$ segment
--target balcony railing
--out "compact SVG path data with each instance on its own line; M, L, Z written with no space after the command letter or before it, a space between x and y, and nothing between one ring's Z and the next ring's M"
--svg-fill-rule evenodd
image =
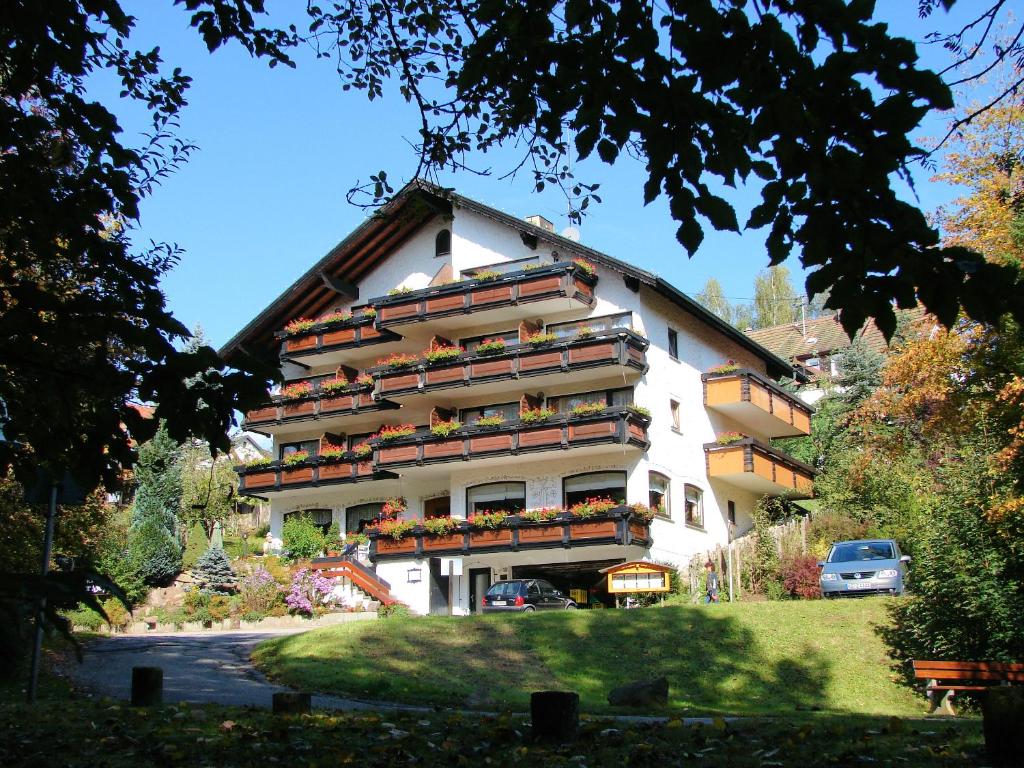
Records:
M369 302L377 309L377 328L384 328L396 325L537 302L554 299L568 299L589 307L593 302L597 275L590 274L575 264L568 262L542 266L534 269L514 271L489 279L472 279L373 299Z
M620 506L605 514L581 519L565 513L553 521L533 522L511 515L494 528L477 528L464 521L448 534L432 534L419 525L402 538L396 539L370 531L370 556L373 561L429 556L513 552L526 550L601 545L637 545L646 547L651 545L650 520L635 515L632 507Z
M390 331L382 330L375 326L373 316L362 315L346 321L315 325L307 331L294 335L281 330L277 335L282 341L282 357L297 359L336 351L356 348L401 340L401 336Z
M313 457L297 464L288 465L278 462L259 467L235 467L239 476L239 493L255 495L294 489L393 478L394 474L377 470L369 456L360 457L351 452L339 459L331 459L323 457Z
M372 369L380 396L425 392L500 380L510 380L555 373L567 373L593 368L612 366L631 368L642 374L647 371L646 352L650 342L629 329L616 329L578 338L560 340L542 345L520 344L512 346L497 354L466 354L452 361L432 364L424 363L397 370L383 367Z
M331 393L315 391L304 397L283 399L278 398L264 407L247 412L243 424L243 429L258 429L298 421L323 419L340 416L394 409L400 406L396 403L381 399L373 399L373 384Z
M812 495L815 469L774 448L750 437L725 444L709 443L704 445L708 476L712 479L719 479L760 494L784 495L794 498L804 498Z
M740 369L728 373L702 374L705 407L727 415L766 437L783 437L810 434L812 408L765 377L749 369Z
M571 449L590 445L609 444L633 446L645 450L650 446L646 430L650 419L626 408L615 407L589 416L571 416L557 415L539 423L516 422L495 427L464 427L447 436L422 433L378 444L374 452L375 466L382 469L503 456L511 456L532 452Z

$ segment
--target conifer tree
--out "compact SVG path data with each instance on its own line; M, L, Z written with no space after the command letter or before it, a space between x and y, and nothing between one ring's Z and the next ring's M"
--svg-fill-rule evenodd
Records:
M195 567L198 560L209 548L209 542L207 538L205 530L201 522L196 521L189 530L188 539L184 552L182 565L184 569L191 569Z
M135 471L138 487L133 505L129 552L141 576L150 584L166 583L180 572L182 564L181 546L177 528L177 514L182 492L180 450L162 426L153 438L140 448L138 464Z
M194 569L193 574L199 587L208 592L224 594L234 591L238 581L237 576L231 567L229 560L223 549L216 547L211 547L199 558Z

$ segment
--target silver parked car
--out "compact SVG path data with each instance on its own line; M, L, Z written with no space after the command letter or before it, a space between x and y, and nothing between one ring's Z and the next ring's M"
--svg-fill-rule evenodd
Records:
M905 588L907 566L911 558L901 554L896 541L890 540L862 540L837 542L833 544L826 560L817 564L821 567L820 582L823 597L852 596L870 594L902 595Z

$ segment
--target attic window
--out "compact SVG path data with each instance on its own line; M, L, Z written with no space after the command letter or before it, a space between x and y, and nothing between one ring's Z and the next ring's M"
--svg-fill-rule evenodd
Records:
M451 232L447 228L439 232L435 239L435 257L449 256L451 252Z

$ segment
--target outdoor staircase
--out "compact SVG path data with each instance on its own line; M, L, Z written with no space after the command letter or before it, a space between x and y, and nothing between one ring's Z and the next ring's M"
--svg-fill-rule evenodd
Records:
M343 604L354 606L361 602L365 608L368 601L375 601L382 605L392 605L400 602L391 595L389 583L378 576L375 571L360 561L356 556L352 547L339 556L313 559L311 567L325 577L339 579L335 589L335 594Z

